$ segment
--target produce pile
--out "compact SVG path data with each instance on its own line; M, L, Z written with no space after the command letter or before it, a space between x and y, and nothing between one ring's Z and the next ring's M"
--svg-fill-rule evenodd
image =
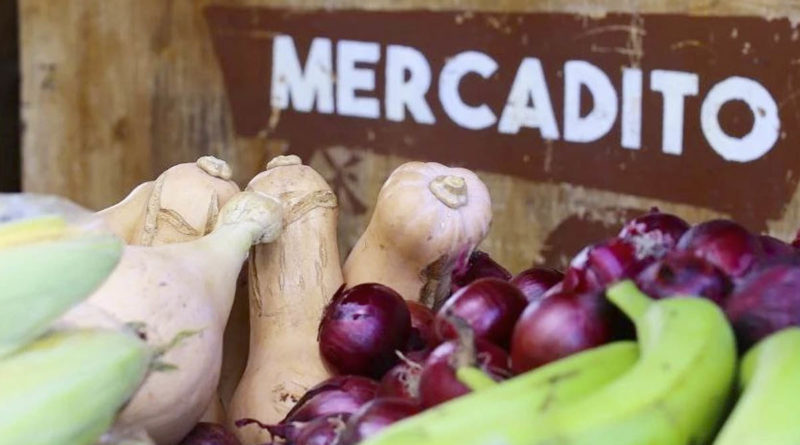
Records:
M337 199L324 179L295 156L279 156L241 192L225 162L209 157L171 168L154 181L139 186L119 205L66 222L62 216L26 216L0 227L0 382L15 382L0 386L0 444L316 445L485 444L531 445L650 444L779 445L800 444L800 424L796 420L800 382L800 241L789 244L722 219L691 225L681 218L655 209L628 222L618 235L583 248L563 271L535 266L514 275L478 247L491 228L491 201L487 188L472 171L412 161L397 168L382 186L368 227L341 265L336 239ZM249 326L231 321L234 299L249 299ZM239 350L226 338L237 333L249 338L249 350ZM223 366L242 369L232 378Z

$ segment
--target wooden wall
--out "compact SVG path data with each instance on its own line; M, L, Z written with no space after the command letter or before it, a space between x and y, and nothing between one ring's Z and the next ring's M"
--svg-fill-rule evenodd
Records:
M203 8L210 4L343 8L396 9L420 8L507 11L558 11L600 16L610 11L633 12L668 12L695 15L745 15L800 18L800 0L727 1L697 0L372 0L366 3L359 0L220 0L216 2L193 0L20 0L23 85L24 153L23 186L28 191L59 193L89 207L100 208L118 200L138 183L151 179L172 164L189 161L207 153L219 156L233 164L235 180L243 185L263 167L265 161L282 150L280 144L267 138L241 138L234 134L221 74L208 34ZM496 215L493 232L484 247L515 271L537 259L560 264L584 242L612 232L629 213L656 205L695 221L725 214L699 207L606 192L568 184L538 183L480 171L495 198ZM372 203L382 180L403 158L366 154L358 178L360 201ZM344 251L352 244L368 220L369 211L358 213L345 210L341 222L341 242ZM795 197L781 221L770 222L769 230L786 238L794 230L800 208L800 197ZM583 239L552 232L557 225L571 224L570 217L580 224L590 223ZM327 175L336 173L330 159L315 158L308 161ZM569 246L554 253L550 242Z

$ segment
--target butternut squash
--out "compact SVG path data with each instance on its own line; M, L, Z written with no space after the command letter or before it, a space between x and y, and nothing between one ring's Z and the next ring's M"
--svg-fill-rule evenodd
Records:
M218 391L221 402L226 412L236 387L246 367L249 350L250 331L249 326L249 311L248 268L246 263L241 271L237 285L236 295L225 332L224 337L223 362ZM227 415L223 420L215 423L226 424Z
M227 416L218 390L213 396L208 406L199 420L199 422L207 422L219 424L224 424L227 420ZM225 349L224 344L224 333L223 335L223 356L221 370L224 365L224 353ZM217 381L222 381L222 369L220 372L220 377Z
M144 335L149 343L157 347L165 345L177 338L182 340L164 354L163 361L175 366L175 370L152 373L121 414L119 420L121 426L143 427L159 445L175 445L195 425L211 402L217 387L222 357L223 333L233 301L238 276L252 245L259 242L270 242L280 234L283 221L280 203L271 197L255 192L243 192L233 196L220 211L215 227L210 234L192 241L156 246L125 246L119 265L103 285L89 297L87 304L123 322L142 323ZM95 320L82 320L79 312L66 315L67 322L92 324Z
M140 184L124 199L115 205L100 211L96 214L112 232L123 238L128 244L148 246L190 241L209 233L216 221L220 209L240 188L231 180L232 170L225 161L211 156L203 156L193 163L179 164L168 169L155 180ZM202 420L218 423L225 423L224 409L220 397L216 396ZM243 368L246 361L246 353L226 354L227 367ZM227 378L238 379L240 374L228 373ZM230 330L236 330L238 326L232 326ZM246 299L246 293L239 297Z
M252 179L247 188L278 197L283 205L284 231L273 244L257 244L249 262L250 304L250 350L246 370L235 392L228 411L230 422L243 418L254 418L266 423L279 423L306 390L330 376L319 354L317 332L324 308L342 283L342 279L336 234L338 209L336 197L324 179L310 167L303 165L298 156L278 156L270 161L265 170ZM236 428L231 425L244 445L252 445L269 442L269 434L255 426Z
M228 164L224 161L211 156L203 156L193 163L179 164L168 169L155 180L139 185L124 199L118 203L97 213L109 229L130 244L147 246L189 241L209 233L214 226L219 210L233 195L239 191L239 187L230 179L232 172Z
M123 199L119 202L94 214L96 218L106 228L129 244L134 244L137 232L141 230L145 216L148 202L153 192L155 181L149 181L138 185Z
M450 287L449 278L454 266L460 261L466 261L473 250L486 236L491 224L491 201L486 185L472 172L462 168L451 168L437 163L409 162L398 167L389 177L379 193L373 214L367 228L355 245L344 264L344 279L349 287L362 283L375 282L391 287L406 299L432 305L446 297Z

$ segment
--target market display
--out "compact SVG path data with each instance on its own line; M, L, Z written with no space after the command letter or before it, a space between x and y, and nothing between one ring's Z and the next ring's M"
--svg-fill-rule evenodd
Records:
M472 171L416 161L401 165L387 178L365 231L341 264L337 239L338 198L322 176L293 155L276 157L241 192L224 161L209 157L168 169L155 181L140 185L122 202L75 224L53 214L0 224L0 422L0 444L84 445L122 443L169 445L449 445L582 445L601 444L630 445L788 445L800 442L796 410L800 379L800 246L750 231L733 220L716 219L693 224L655 208L630 220L616 236L598 240L577 253L563 272L537 264L524 271L509 271L480 247L492 223L490 191ZM201 421L218 396L224 334L243 264L249 280L250 342L246 369L230 401L223 398L215 422Z

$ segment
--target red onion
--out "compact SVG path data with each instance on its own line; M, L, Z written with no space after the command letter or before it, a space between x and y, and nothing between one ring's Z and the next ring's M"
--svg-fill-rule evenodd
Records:
M790 245L776 238L766 235L760 235L758 238L762 248L765 258L776 258L797 253L796 249Z
M710 299L720 305L732 289L732 284L724 273L712 264L700 258L675 252L654 263L639 274L636 279L637 284L644 293L656 299L671 297L676 295L689 296L701 296Z
M420 397L423 406L427 408L442 403L470 392L469 388L457 379L456 370L463 366L476 366L486 372L494 378L499 380L510 376L508 354L495 345L480 339L476 339L472 342L464 338L457 340L450 340L438 346L425 361L419 383Z
M237 437L220 424L205 422L200 422L183 438L179 445L241 445Z
M374 283L365 283L346 290L340 289L326 309L320 324L319 333L320 353L327 363L340 374L355 374L379 378L398 361L395 351L404 349L408 340L411 324L409 309L401 296L388 287Z
M309 422L301 427L297 435L291 440L285 442L292 445L338 445L342 432L344 431L345 425L350 416L347 414L338 414L319 417Z
M349 375L333 377L317 385L306 392L289 412L281 423L298 422L306 422L318 417L332 414L353 413L367 402L375 398L378 388L378 382L364 377Z
M482 278L457 291L440 309L436 315L435 324L436 331L440 339L452 339L457 337L457 332L450 323L451 316L455 316L465 321L473 330L475 337L484 339L501 346L508 346L514 324L524 309L527 302L525 297L517 287L508 282L494 278Z
M601 292L584 293L562 292L546 298L539 303L531 303L525 310L517 323L513 333L511 348L512 369L518 374L581 351L601 345L611 340L615 333L615 325L618 317Z
M800 249L800 231L799 229L795 236L795 239L791 242L791 246L797 249Z
M427 355L419 351L410 353L402 358L401 362L396 365L388 371L381 380L378 392L378 397L397 397L411 399L417 399L419 396L419 381L422 370L422 366Z
M515 285L525 296L528 302L540 300L547 291L557 284L564 278L564 274L554 269L539 267L533 267L522 272L516 276L511 280L511 284Z
M267 429L272 437L272 439L278 438L281 440L271 442L263 445L289 444L294 445L306 444L311 445L316 444L323 445L327 444L334 445L338 439L350 414L341 413L343 414L329 414L317 417L309 421L299 421L276 424L277 425L266 425L254 419L241 419L235 423L239 427L250 424L256 424L263 429Z
M540 298L528 303L532 303L536 301L540 301L558 293L564 292L564 280L562 280L546 291Z
M753 272L738 285L725 304L725 311L735 330L742 352L761 339L777 331L790 326L800 326L800 259L793 257L768 265Z
M763 256L763 249L757 237L753 235L743 227L733 221L717 219L705 222L693 227L685 233L676 246L676 250L689 252L693 255L704 259L717 267L730 276L736 278L743 276Z
M434 330L434 314L432 310L423 304L411 301L405 301L409 310L411 319L411 329L408 341L405 348L407 352L431 349L438 344Z
M586 248L573 258L563 280L563 290L581 292L605 289L607 285L635 274L641 266L637 261L635 248L632 244L624 240L615 238Z
M650 210L651 211L628 222L622 229L618 236L634 245L638 259L653 257L657 258L661 257L674 247L682 236L690 227L686 221L674 215L660 212L657 207Z
M369 437L373 436L393 423L416 414L422 409L416 401L399 398L378 398L364 406L350 418L342 435L341 440L337 445L354 445Z
M461 288L480 278L493 277L507 281L511 279L511 274L504 268L496 262L486 253L475 249L470 256L468 261L453 271L451 277L451 293L454 293Z

